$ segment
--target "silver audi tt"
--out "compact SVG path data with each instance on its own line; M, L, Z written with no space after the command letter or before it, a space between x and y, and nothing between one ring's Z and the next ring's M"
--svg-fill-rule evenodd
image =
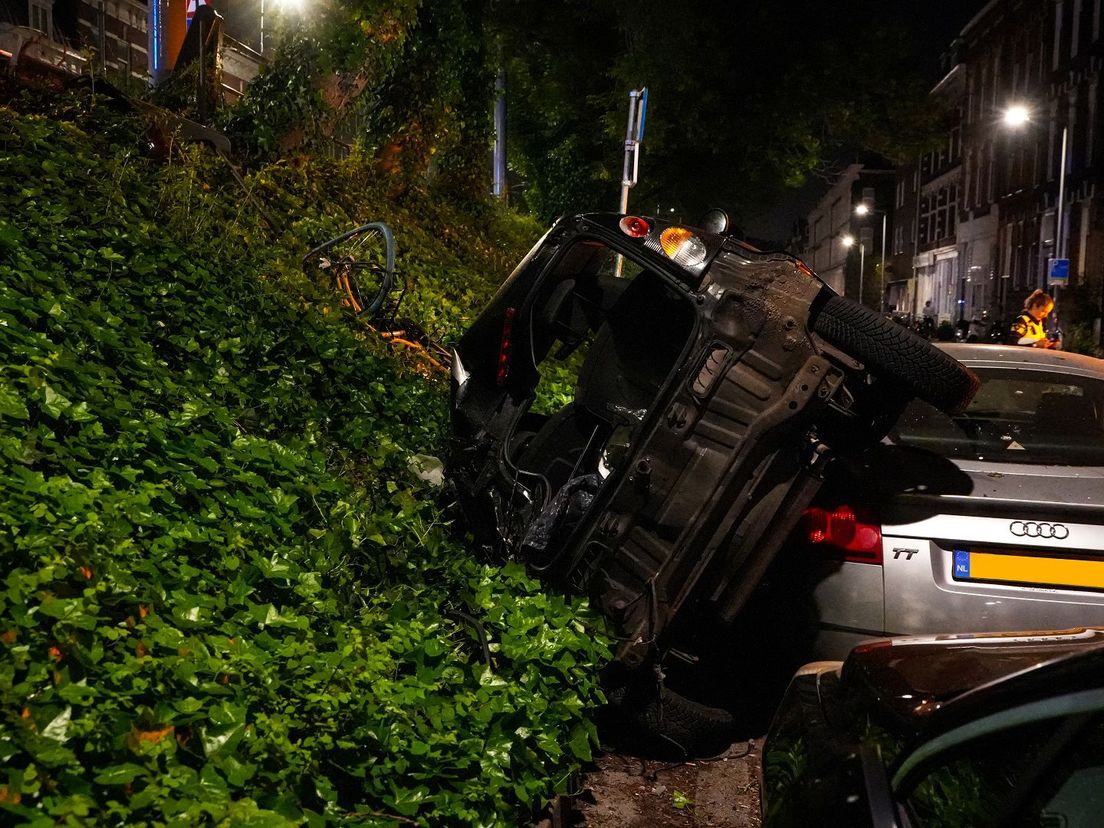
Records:
M983 383L963 415L949 416L918 400L908 405L884 442L855 464L832 475L816 507L806 513L799 541L791 551L814 580L809 585L819 633L815 647L817 656L840 658L860 639L902 634L1048 629L1104 624L1104 360L1043 349L949 343L944 350L973 370Z

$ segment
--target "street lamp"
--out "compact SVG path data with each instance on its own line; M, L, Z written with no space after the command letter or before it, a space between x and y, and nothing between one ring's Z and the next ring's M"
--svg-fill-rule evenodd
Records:
M263 56L264 52L265 30L265 0L260 0L260 52ZM277 6L294 11L298 11L301 5L299 0L274 0Z
M1058 199L1056 210L1055 249L1054 259L1066 259L1066 241L1064 229L1064 201L1066 169L1067 165L1068 126L1063 125L1062 130ZM1003 121L1006 126L1015 129L1022 127L1031 122L1031 111L1027 106L1020 104L1015 104L1008 107L1003 114Z
M886 253L887 211L874 209L864 202L857 205L854 212L860 217L864 217L872 213L880 213L882 217L881 240L881 249L879 311L880 314L884 309L885 299L885 275ZM860 292L860 302L862 301L861 290Z
M863 304L862 300L863 292L863 276L865 257L865 245L861 240L858 242L860 253L859 293L859 303ZM841 242L845 248L850 248L855 245L856 241L855 237L849 233L841 237Z

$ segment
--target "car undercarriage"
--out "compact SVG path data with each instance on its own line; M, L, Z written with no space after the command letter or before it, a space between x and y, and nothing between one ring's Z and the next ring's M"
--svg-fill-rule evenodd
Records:
M803 263L786 254L762 253L728 236L640 217L594 214L564 218L536 245L457 345L453 360L453 447L448 469L479 543L493 558L521 560L550 584L589 597L617 633L616 660L629 669L661 662L676 624L690 618L729 622L738 614L815 493L833 456L860 451L880 439L906 402L916 395L949 412L967 405L977 379L954 360L875 312L834 294Z

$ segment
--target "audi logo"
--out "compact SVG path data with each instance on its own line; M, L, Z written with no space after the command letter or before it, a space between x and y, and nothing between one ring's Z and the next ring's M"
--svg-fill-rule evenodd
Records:
M1058 523L1013 521L1010 525L1009 529L1014 536L1021 537L1063 540L1069 536L1069 530L1065 525Z

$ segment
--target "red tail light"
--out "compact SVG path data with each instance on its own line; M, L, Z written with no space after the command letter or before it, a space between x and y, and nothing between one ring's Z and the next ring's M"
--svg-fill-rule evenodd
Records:
M870 521L872 517L860 511L858 515L850 506L843 505L828 509L814 507L807 509L803 517L804 538L813 546L827 547L842 553L843 559L847 561L882 564L882 535L880 525Z
M496 377L497 385L500 387L505 385L509 372L510 357L512 342L512 330L514 319L516 315L516 307L507 307L504 312L502 333L499 358Z
M626 216L619 221L619 226L623 233L633 238L641 238L647 236L650 231L650 227L647 221L639 217L633 216Z

